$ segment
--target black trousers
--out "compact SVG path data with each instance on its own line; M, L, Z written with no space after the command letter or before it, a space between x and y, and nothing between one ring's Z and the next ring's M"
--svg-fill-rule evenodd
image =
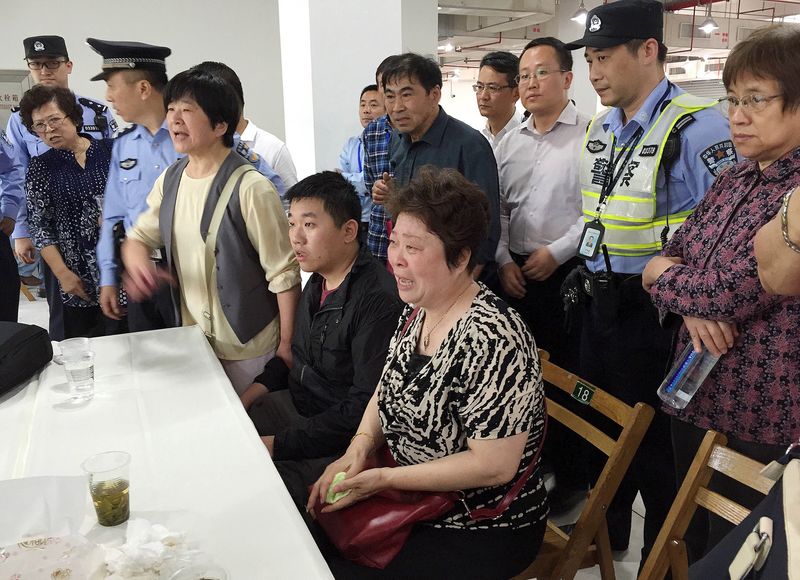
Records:
M386 580L449 579L470 580L507 580L522 572L537 556L544 534L546 519L532 526L516 530L504 528L483 530L438 529L425 525L416 525L408 540L394 560L383 570L360 566L344 559L328 541L318 526L312 533L335 578L339 580L381 579Z
M127 309L127 321L129 332L135 332L176 327L175 315L171 296L170 285L162 284L150 299L140 302L135 302L129 299Z
M640 276L622 278L619 274L618 308L608 309L608 302L589 297L583 309L580 358L580 375L630 405L643 401L655 409L655 415L634 459L608 510L607 517L612 549L626 549L629 541L633 502L640 491L646 509L642 561L646 559L674 499L676 490L669 422L668 416L660 411L660 400L655 393L667 372L673 334L660 326L657 311L642 287ZM596 476L606 458L593 448L588 462L595 465ZM620 430L609 422L605 429L616 438Z
M684 536L687 547L690 564L700 559L718 544L735 526L729 522L699 507ZM677 483L682 484L697 451L707 431L672 416L671 421L672 444L674 452L676 477ZM766 496L723 475L715 472L709 484L709 488L751 510ZM783 455L787 445L762 444L745 441L726 435L728 439L728 447L759 462L767 464Z
M529 327L535 339L537 347L548 351L552 363L573 372L577 372L580 333L575 329L568 333L565 324L565 314L560 290L566 276L583 261L573 258L562 265L547 279L540 282L527 280L525 297L518 299L505 295L504 299L520 314ZM548 426L548 432L542 456L552 466L558 491L568 496L571 490L587 489L588 481L586 467L582 462L574 461L572 452L582 441L574 432L553 420ZM580 405L558 388L546 385L546 395L559 404L577 413ZM522 267L528 256L511 253L511 257L518 266Z
M10 239L5 233L0 232L0 321L17 322L19 305L20 281L16 261L14 257Z

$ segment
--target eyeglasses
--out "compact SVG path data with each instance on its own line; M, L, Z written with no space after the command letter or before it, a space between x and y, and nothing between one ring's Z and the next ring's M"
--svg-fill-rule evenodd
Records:
M529 83L534 75L538 81L542 81L552 74L560 72L570 72L565 69L556 69L552 70L544 68L538 68L532 73L523 73L516 76L515 81L520 85Z
M61 117L51 117L43 121L36 122L32 125L32 129L37 133L44 134L48 128L51 130L55 130L59 128L67 117L63 116Z
M492 83L488 84L478 83L471 86L476 94L479 94L484 91L488 91L488 93L492 95L497 94L502 90L507 88L511 88L511 85L499 85Z
M67 62L66 60L49 60L47 61L28 61L27 64L28 68L32 70L40 70L43 68L50 70L54 70L58 69L61 65Z
M769 96L755 93L748 95L740 99L731 95L723 97L718 100L721 106L723 112L727 117L736 108L740 107L746 112L762 112L772 100L783 97L782 94L773 95Z

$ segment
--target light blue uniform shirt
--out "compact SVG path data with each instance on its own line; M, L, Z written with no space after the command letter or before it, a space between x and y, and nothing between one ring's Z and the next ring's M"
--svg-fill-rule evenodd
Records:
M728 121L717 109L705 109L692 114L695 120L681 131L681 148L679 156L672 164L670 171L669 192L669 208L667 204L664 170L659 168L656 181L657 215L661 216L693 209L699 202L713 183L720 168L725 166L714 153L723 150L734 151ZM650 94L633 118L623 126L622 111L615 107L603 123L604 130L613 132L618 144L628 143L640 127L647 133L658 118L662 104L685 92L664 78ZM613 271L617 273L641 274L649 260L656 254L645 256L610 256ZM595 259L587 262L588 269L592 271L603 271L607 269L601 252ZM672 225L670 233L674 233L676 226Z
M117 266L114 255L113 225L122 220L126 231L134 224L139 215L147 209L147 198L157 178L173 163L181 157L175 150L165 121L154 135L144 126L135 125L123 133L115 140L104 197L103 218L97 250L101 286L114 286L118 285ZM251 162L259 172L268 177L281 195L285 188L282 181L265 160L249 150L245 144L239 142L239 134L234 134L234 149Z
M343 175L355 188L358 195L362 210L361 221L367 223L369 220L372 207L372 198L365 185L363 167L365 152L360 135L351 137L346 142L339 157L339 166Z
M7 217L17 220L20 205L24 205L24 172L16 154L15 149L8 139L4 131L0 131L0 218Z
M9 139L14 146L17 157L22 167L23 175L25 174L30 159L44 153L50 149L40 138L32 133L23 125L20 114L17 110L10 117L6 129ZM90 134L94 139L112 138L117 129L117 124L107 106L97 101L76 95L77 102L83 108L83 127L80 132ZM15 229L12 235L13 239L30 237L27 220L27 207L25 203L21 203ZM98 121L98 116L105 118L105 128L101 128L102 122Z

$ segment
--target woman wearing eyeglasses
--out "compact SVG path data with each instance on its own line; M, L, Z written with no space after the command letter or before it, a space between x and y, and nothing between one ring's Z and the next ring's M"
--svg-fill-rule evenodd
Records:
M98 288L99 278L96 253L103 196L108 174L112 144L112 139L96 140L81 131L83 111L72 92L65 88L37 85L25 93L20 103L20 113L24 126L52 149L30 160L26 177L26 193L31 234L37 248L57 279L64 308L64 338L104 334L104 319L98 303Z
M720 175L701 203L665 247L662 256L652 259L643 273L643 282L662 313L673 313L683 318L675 346L678 354L691 342L698 353L704 347L720 360L684 410L664 407L673 416L671 425L678 483L684 478L706 428L725 433L730 447L764 463L780 457L788 444L800 438L800 299L771 296L760 285L753 246L755 234L780 210L784 196L800 184L800 42L800 29L785 24L761 29L732 49L722 76L728 95L722 102L729 115L732 137L739 156L747 159ZM730 527L716 517L689 536L691 560L703 553L706 533L710 550ZM763 496L717 481L718 491L751 509Z

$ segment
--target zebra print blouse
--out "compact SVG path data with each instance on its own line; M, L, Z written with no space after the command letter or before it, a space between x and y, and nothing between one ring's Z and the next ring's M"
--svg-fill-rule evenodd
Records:
M468 310L450 331L430 360L413 377L409 371L409 363L417 345L425 314L422 309L405 331L401 331L412 311L410 306L406 307L391 343L379 387L378 404L381 424L388 446L399 465L418 464L467 450L467 439L497 439L528 431L528 438L517 476L506 485L464 490L470 509L496 506L532 460L543 436L544 416L544 397L539 360L534 340L520 316L482 284L479 292ZM432 524L438 527L481 529L506 527L521 528L539 521L547 516L546 493L538 467L510 507L497 519L472 523L460 503L440 520Z

